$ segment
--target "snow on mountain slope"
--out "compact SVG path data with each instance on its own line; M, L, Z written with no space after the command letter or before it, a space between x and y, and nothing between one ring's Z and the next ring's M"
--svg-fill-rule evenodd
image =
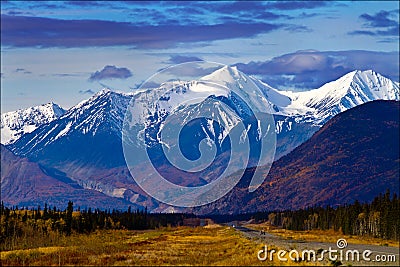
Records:
M277 136L276 160L286 154L305 141L327 121L336 114L366 102L379 99L388 100L399 100L399 85L373 71L354 71L317 89L307 92L280 91L254 78L246 76L233 67L224 67L196 81L175 81L162 84L162 88L142 89L130 94L113 92L109 90L104 90L71 108L66 113L51 121L40 126L34 132L23 134L18 140L6 146L18 155L25 156L44 165L60 170L86 188L98 190L98 181L90 180L89 170L99 171L126 166L121 143L121 133L126 109L133 97L135 104L135 118L139 126L144 122L153 129L151 142L160 143L158 136L164 117L175 108L180 108L188 113L200 113L202 109L191 108L192 101L197 98L203 100L211 96L216 98L234 110L239 116L235 116L217 108L212 111L214 120L229 127L223 129L208 121L202 121L200 126L189 125L189 129L184 130L190 133L183 141L184 153L196 159L198 147L196 138L207 138L215 141L218 150L222 151L224 138L231 126L250 114L246 102L257 96L252 88L256 83L267 100L263 108L270 111L274 114ZM106 179L102 183L107 190L101 189L105 192L120 192L122 186L113 184ZM250 131L257 141L257 124ZM236 88L240 95L240 98L226 88ZM21 118L27 119L30 115L21 114ZM185 122L185 117L177 123ZM117 173L113 179L118 180ZM113 197L115 193L107 193ZM2 131L3 127L3 113L2 118ZM136 142L139 136L135 136Z
M157 110L157 121L149 121L150 124L160 124L165 116L173 109L185 103L186 108L190 109L191 100L197 98L204 99L211 95L223 98L226 104L236 110L241 116L249 113L246 103L254 97L252 86L257 85L264 94L266 100L264 108L275 115L276 125L275 129L278 135L278 150L279 150L279 139L286 140L285 149L277 152L278 158L309 138L315 131L336 114L361 104L375 100L399 100L399 86L394 82L373 71L354 71L317 89L304 92L280 91L252 77L247 76L239 71L234 67L225 66L202 78L197 81L178 81L163 83L159 89L141 90L131 94L113 92L109 90L104 90L73 107L54 123L37 132L27 140L19 144L16 153L21 152L25 155L41 146L46 146L75 132L94 136L100 126L106 131L115 132L120 139L122 126L126 108L133 96L135 103L135 118L139 124L148 119L149 110L153 112ZM18 111L11 114L20 119L18 125L29 133L38 127L27 122L33 116L28 112ZM235 125L239 118L220 110L215 110L217 121L226 125ZM6 126L10 124L9 113L2 115L2 140L16 140L10 138L10 132ZM216 131L210 122L206 136L222 143L230 128L228 127L218 136L209 136ZM62 113L60 108L44 114L53 114L52 119ZM236 97L228 88L237 88L236 92L240 92L240 98ZM290 140L297 140L294 144L287 144ZM3 117L8 118L8 124L3 122ZM153 142L160 142L156 137ZM22 135L22 130L18 137Z
M258 111L264 112L273 113L272 109L274 102L270 100L275 98L279 99L279 93L276 93L276 90L270 92L264 87L259 86L260 81L259 81L248 76L241 72L235 67L224 66L210 74L201 78L200 81L205 81L209 83L215 83L224 86L230 90L228 91L234 91L238 96L244 102L252 105L251 109L255 112ZM263 94L262 96L258 95L259 89ZM264 84L266 87L270 86Z
M103 122L107 122L111 126L109 130L120 132L121 130L122 123L126 108L131 98L129 94L114 92L108 89L103 89L87 100L83 101L69 110L65 115L60 118L60 120L64 120L72 123L73 127L69 126L65 126L66 131L80 131L84 134L90 133L94 135Z
M269 85L257 79L252 77L252 79L263 92L270 103L271 109L272 114L293 117L295 117L299 115L303 115L314 111L315 110L304 105L298 105L293 103L293 98L295 98L294 93L290 91L281 91L272 87ZM279 129L278 132L279 134Z
M200 80L218 83L222 82L225 86L229 87L233 85L238 87L240 88L244 88L244 83L247 83L248 79L244 74L238 71L237 67L233 67L225 66L221 68L208 75L202 77Z
M356 70L345 75L337 80L328 83L317 89L303 92L281 91L273 88L259 80L252 78L255 83L264 91L267 98L271 103L276 125L277 141L276 160L283 156L308 139L322 126L330 119L337 114L370 101L379 100L399 100L399 84L371 70L363 71Z
M90 177L89 172L100 169L107 169L120 167L126 164L123 155L121 141L121 128L127 107L133 96L135 103L134 107L138 108L134 114L140 123L146 122L149 127L153 127L155 131L151 133L152 140L159 143L157 125L161 127L163 113L171 111L176 108L181 108L185 109L186 114L200 112L205 109L191 109L192 101L196 98L201 102L211 97L216 97L232 109L240 113L236 117L223 111L217 106L212 110L216 115L212 117L221 124L232 126L239 121L239 116L245 119L249 114L245 104L238 99L226 88L209 80L199 80L184 82L168 82L162 85L167 88L159 95L157 89L143 90L134 94L125 94L104 90L96 94L89 99L78 104L70 109L58 119L37 129L33 132L25 135L16 142L8 146L15 154L28 157L31 161L36 161L45 166L59 170L82 185L87 184L96 184L86 180ZM200 127L189 125L191 135L185 137L190 143L194 143L203 136L213 139L219 144L218 149L221 150L224 138L229 127L222 129L207 121ZM185 149L195 158L195 150ZM255 124L249 132L255 132L258 124ZM252 97L252 92L249 88L248 96ZM113 186L110 190L119 189ZM199 138L194 134L199 133Z
M90 135L95 136L98 131L106 132L108 134L115 133L117 137L121 138L121 131L122 123L126 108L130 100L130 95L114 92L105 89L99 92L87 100L83 101L70 109L60 117L50 123L39 128L31 134L21 137L25 140L17 140L16 145L18 154L26 155L41 150L55 142L63 139L67 139L72 135Z
M293 101L287 106L283 107L277 114L289 116L294 116L293 111L296 110L303 120L311 122L315 125L321 126L335 115L356 106L375 100L400 100L399 93L399 88L398 84L383 76L371 70L363 71L356 70L351 72L336 80L328 83L317 89L301 92L282 91L282 93L288 96Z
M144 90L138 93L133 97L134 103L131 112L133 115L130 121L131 128L130 131L141 129L140 125L150 125L158 131L162 129L164 119L170 114L177 110L182 114L180 118L183 125L195 118L206 116L212 117L219 125L223 126L223 130L219 129L215 129L214 125L210 119L204 131L208 139L214 139L220 146L232 128L240 121L252 115L251 111L248 105L250 103L260 104L254 112L266 109L269 104L267 101L261 102L255 92L255 85L247 82L251 79L241 73L235 68L225 66L209 75L203 77L196 81L181 81L167 82L163 84L157 89ZM212 98L216 98L230 108L231 110L225 108L221 105L211 104ZM141 141L144 139L144 131L140 131L137 135ZM153 138L149 141L160 142L159 138ZM236 87L239 90L231 90ZM136 140L136 135L132 135Z
M58 105L54 103L49 103L42 105L5 113L1 115L1 144L9 144L15 141L23 135L23 134L32 132L38 127L43 124L48 123L58 118L64 114L65 110Z

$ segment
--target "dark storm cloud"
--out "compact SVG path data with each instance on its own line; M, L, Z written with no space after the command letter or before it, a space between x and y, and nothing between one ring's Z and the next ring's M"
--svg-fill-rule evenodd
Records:
M3 15L1 18L2 45L16 47L62 47L66 48L77 47L128 46L132 46L145 49L148 48L164 48L173 47L182 42L201 42L237 38L252 37L262 33L268 33L284 26L267 23L229 23L210 25L161 25L157 26L149 25L142 25L138 26L133 23L97 20L65 20L37 17Z
M89 81L97 81L109 79L126 79L132 76L132 74L130 70L126 68L119 68L113 65L107 65L100 71L96 71L94 74L93 72L89 78Z
M386 11L382 10L373 15L367 14L366 13L359 16L365 23L363 25L364 30L357 30L349 32L350 35L356 35L381 36L399 36L399 27L398 14L399 10Z
M353 50L355 51L301 51L276 57L268 61L262 62L252 62L245 64L242 63L236 64L240 70L248 74L258 75L265 81L273 86L280 87L310 88L316 88L330 81L337 79L347 73L354 70L364 70L371 69L383 75L396 81L399 81L399 56L398 52L385 52L363 51Z
M171 64L178 64L188 62L198 61L202 61L204 60L200 58L195 56L191 56L177 55L171 55L169 59L166 63Z

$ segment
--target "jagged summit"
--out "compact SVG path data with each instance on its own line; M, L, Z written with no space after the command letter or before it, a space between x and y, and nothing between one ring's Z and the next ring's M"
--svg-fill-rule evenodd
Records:
M43 137L33 138L36 139L40 139L40 143L48 145L60 138L73 134L78 133L86 135L87 134L95 135L97 131L114 132L119 136L121 131L122 123L126 108L130 100L130 96L125 94L112 91L108 89L103 89L87 100L83 101L69 110L52 125L48 125L48 131L43 131Z
M64 160L69 160L74 158L82 164L90 162L89 165L98 166L114 166L120 164L123 160L121 149L121 132L124 115L127 107L132 97L127 94L119 93L109 90L103 90L88 99L71 108L59 118L43 125L30 134L23 136L9 147L15 154L27 156L32 159L39 159L52 157L56 163L63 164ZM114 154L109 151L116 151ZM64 144L68 144L67 148Z
M236 66L229 66L227 65L220 68L208 75L202 77L201 80L216 81L235 81L235 79L243 77L242 76Z
M290 115L295 110L301 116L317 125L322 126L328 120L335 115L339 113L364 103L375 100L400 100L399 95L399 86L389 79L371 70L362 71L355 70L334 81L328 83L316 89L303 92L282 91L281 93L288 96L292 101L286 108L282 107L279 114Z
M213 83L217 83L227 87L230 88L233 86L242 90L243 89L250 86L247 84L250 79L251 78L238 70L236 66L224 66L212 73L201 78L200 79L201 81L205 81Z
M48 123L58 118L64 114L65 110L60 106L50 101L49 103L41 105L15 111L4 113L1 116L1 144L8 144L13 142L22 136L23 134L32 132L38 127L43 124Z

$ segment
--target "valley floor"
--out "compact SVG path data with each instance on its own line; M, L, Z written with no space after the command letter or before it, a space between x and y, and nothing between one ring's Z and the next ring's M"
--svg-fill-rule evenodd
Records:
M38 265L43 266L60 265L168 265L276 265L280 262L260 262L257 257L257 252L262 248L260 244L246 238L239 232L229 226L210 225L210 226L193 228L187 227L174 227L142 231L108 230L99 231L89 234L72 235L61 239L59 246L54 246L1 252L1 262L2 266L19 265Z
M260 261L257 257L258 252L267 244L273 244L268 247L269 251L283 249L289 251L294 248L301 249L314 249L323 248L327 245L335 247L334 241L340 237L337 232L321 231L306 231L302 232L272 229L268 230L262 225L237 226L236 228L224 225L210 225L203 227L169 227L152 230L135 231L121 230L103 230L88 234L74 234L70 236L61 236L57 246L52 245L1 252L1 266L30 265L42 266L87 265L141 265L220 265L224 266L231 265L293 265L298 266L321 265L334 265L333 261L304 261L294 262L289 260L285 262L279 261L276 256L271 260ZM355 237L344 236L351 244L357 244L365 249L398 251L398 243L393 241L355 239ZM260 235L260 230L267 230L264 235ZM356 263L342 262L346 264L359 265ZM371 262L366 265L375 265ZM396 257L398 263L399 253Z

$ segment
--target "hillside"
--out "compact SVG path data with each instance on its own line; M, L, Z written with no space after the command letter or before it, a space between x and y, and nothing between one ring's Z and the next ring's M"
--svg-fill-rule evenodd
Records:
M374 101L354 108L337 115L327 123L307 141L287 155L274 163L266 179L260 188L252 193L248 193L247 185L250 178L250 170L236 188L221 199L209 205L195 210L200 213L232 213L284 209L297 209L317 205L336 205L355 202L355 200L364 201L371 201L375 196L389 188L398 194L399 188L399 114L400 101Z
M134 206L134 204L118 199L111 198L97 191L83 188L75 182L67 177L60 174L51 174L37 163L29 161L28 159L16 156L1 144L1 200L8 206L17 205L20 207L36 207L40 205L43 207L45 203L59 207L65 207L69 200L74 202L76 206L85 207L112 208L117 206L122 209L126 209L129 205Z

